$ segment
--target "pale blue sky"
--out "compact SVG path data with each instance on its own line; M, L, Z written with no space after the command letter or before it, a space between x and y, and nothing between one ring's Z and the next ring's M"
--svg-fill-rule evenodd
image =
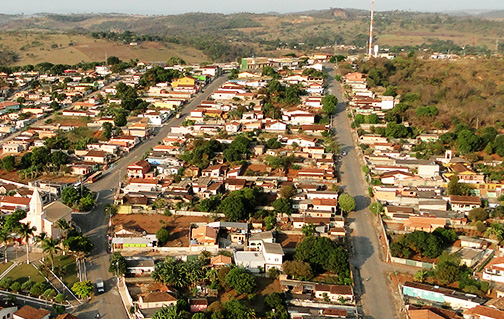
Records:
M313 10L333 8L350 8L369 9L371 0L275 0L147 0L22 0L0 0L0 13L11 14L23 13L30 14L42 12L59 13L97 13L108 12L142 14L156 14L161 15L200 11L205 12L231 13L238 12L269 12L273 11L282 13L309 10ZM471 0L376 0L376 10L404 10L437 12L450 10L487 9L504 10L504 2L500 0L484 0L476 2Z

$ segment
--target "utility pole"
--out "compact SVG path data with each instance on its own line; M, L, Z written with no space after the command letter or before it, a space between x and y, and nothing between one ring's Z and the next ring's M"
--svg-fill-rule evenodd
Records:
M374 0L372 0L371 3L371 13L369 38L369 41L368 54L370 60L373 55L372 51L373 49L373 29L374 11Z

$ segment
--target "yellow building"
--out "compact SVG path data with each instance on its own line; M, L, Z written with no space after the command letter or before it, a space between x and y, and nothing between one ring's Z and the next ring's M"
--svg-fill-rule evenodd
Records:
M180 85L185 85L194 86L196 82L196 80L194 77L188 76L184 76L184 77L177 79L173 80L172 83L172 87L177 87Z

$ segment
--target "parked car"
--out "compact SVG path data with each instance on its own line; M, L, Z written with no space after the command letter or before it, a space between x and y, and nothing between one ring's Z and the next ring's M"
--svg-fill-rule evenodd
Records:
M105 292L103 279L101 278L97 278L96 280L96 284L97 292L99 293L103 293Z

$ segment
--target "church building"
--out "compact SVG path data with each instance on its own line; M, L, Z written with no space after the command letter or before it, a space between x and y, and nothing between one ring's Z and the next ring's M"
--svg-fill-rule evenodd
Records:
M56 226L58 219L65 219L70 224L72 209L58 200L44 206L39 192L37 188L35 188L29 204L29 210L26 218L20 221L22 223L29 223L30 226L35 226L34 236L38 236L44 231L48 237L55 238L59 238L61 230Z

